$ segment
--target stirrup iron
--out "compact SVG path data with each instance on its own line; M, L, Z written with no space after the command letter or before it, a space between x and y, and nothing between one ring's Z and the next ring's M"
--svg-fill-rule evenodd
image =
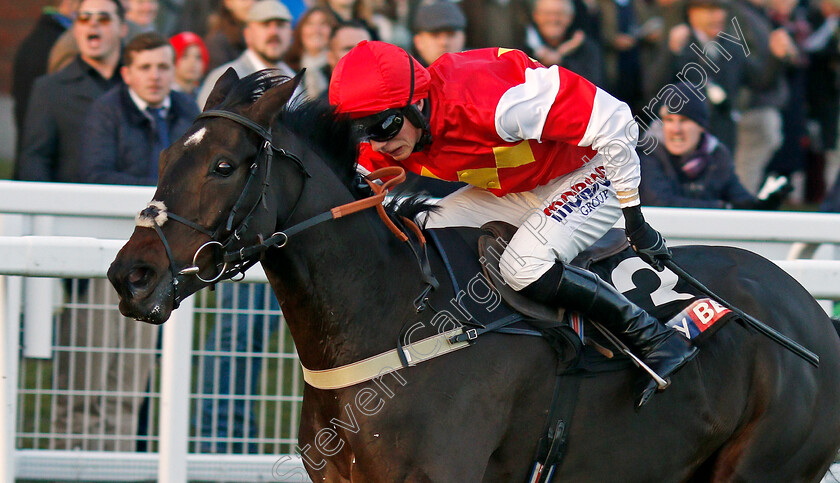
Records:
M670 381L663 378L649 367L648 365L637 356L631 352L627 346L611 332L604 327L601 323L591 320L587 321L590 323L603 335L622 353L630 358L634 363L638 367L650 375L657 384L659 391L666 389L670 385Z

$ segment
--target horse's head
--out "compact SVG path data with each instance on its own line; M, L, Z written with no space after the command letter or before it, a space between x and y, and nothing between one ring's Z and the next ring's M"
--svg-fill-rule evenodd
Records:
M300 160L272 146L270 127L280 111L291 97L301 77L285 82L275 72L263 71L240 80L230 68L217 82L205 106L205 110L186 134L162 153L159 166L160 178L154 199L138 216L135 231L109 268L108 277L120 296L120 310L124 315L156 324L163 323L182 299L217 280L228 278L248 267L231 256L243 248L259 244L264 234L271 234L277 222L277 205L283 201L283 187L269 186L268 180L273 158L284 157L304 173Z

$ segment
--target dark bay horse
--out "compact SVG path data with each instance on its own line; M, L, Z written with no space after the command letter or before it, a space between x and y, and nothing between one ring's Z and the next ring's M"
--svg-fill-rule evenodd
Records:
M304 367L315 370L337 367L393 349L405 323L431 318L416 312L413 302L424 287L414 253L388 230L374 209L318 224L286 238L272 234L362 197L355 183L355 134L349 121L335 117L330 107L315 103L286 107L299 78L284 83L267 71L239 80L231 69L218 82L206 105L216 108L210 117L199 117L190 131L162 154L155 204L141 213L138 226L107 274L121 296L122 314L156 324L165 322L179 300L243 267L237 253L262 264L281 305ZM706 341L697 357L674 377L674 384L636 415L632 408L635 368L582 379L565 455L557 474L564 481L818 481L826 472L840 444L840 338L825 312L799 284L769 261L746 251L722 247L677 247L675 260L718 294L818 354L822 361L818 369L740 325L729 323ZM312 481L456 482L525 480L543 427L554 386L557 356L547 343L536 337L488 334L469 347L374 380L341 389L325 390L305 386L298 445ZM270 238L277 246L264 250L250 250ZM441 259L432 255L432 270L441 271Z

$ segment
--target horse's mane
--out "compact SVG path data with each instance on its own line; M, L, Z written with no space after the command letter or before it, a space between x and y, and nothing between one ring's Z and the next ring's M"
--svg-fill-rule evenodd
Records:
M348 117L336 114L334 106L321 99L315 99L295 103L282 110L278 117L278 123L307 141L309 146L321 156L324 161L339 178L343 184L352 190L357 167L358 138L353 123Z
M422 216L418 221L418 215L428 212L435 212L441 207L434 204L429 201L429 196L425 193L415 193L405 192L397 190L392 198L385 206L386 212L393 214L396 217L404 217L410 220L414 220L420 223L424 221Z
M311 99L289 103L278 114L277 123L308 142L308 146L316 152L339 178L342 183L358 198L362 196L356 186L357 160L359 137L353 122L348 116L338 114L333 106L323 99ZM288 81L289 77L283 75L277 70L271 69L257 72L247 76L237 82L217 109L230 110L251 104L269 89ZM386 206L386 211L395 216L413 219L420 213L433 210L435 206L428 202L428 197L421 195L398 192Z
M284 75L277 69L266 69L251 74L235 82L221 103L213 108L218 110L237 111L241 108L246 107L251 105L263 95L266 91L283 83L289 80L288 76Z

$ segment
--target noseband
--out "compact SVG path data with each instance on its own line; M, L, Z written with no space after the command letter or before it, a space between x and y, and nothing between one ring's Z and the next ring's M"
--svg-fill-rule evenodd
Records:
M388 190L405 179L405 171L399 167L382 168L367 176L366 181L375 194L371 197L345 204L310 218L284 230L276 232L266 239L259 235L260 243L235 250L230 250L231 245L241 240L260 202L265 203L265 197L270 179L270 172L274 153L293 162L303 175L303 182L296 201L289 213L277 226L282 227L289 221L297 209L306 187L306 180L312 178L297 155L273 145L270 130L239 114L221 110L209 110L200 114L196 119L221 117L236 122L262 138L263 143L250 168L249 176L225 223L221 224L212 231L192 221L169 211L161 202L151 201L139 215L141 219L152 220L152 226L161 240L168 258L172 277L174 308L178 307L181 299L178 293L178 276L194 275L202 282L211 284L242 274L259 260L258 255L273 247L279 248L285 246L290 236L328 220L335 219L375 206L380 217L394 234L404 242L409 238L393 223L387 215L382 204ZM169 244L160 226L169 218L207 236L211 239L200 246L194 254L191 266L178 270ZM224 252L218 274L208 280L199 276L198 258L203 249L214 246L221 248ZM240 223L233 229L236 215L242 208L257 179L257 173L265 166L261 193ZM392 178L381 185L373 182L386 177ZM223 241L219 241L224 233L230 233Z

